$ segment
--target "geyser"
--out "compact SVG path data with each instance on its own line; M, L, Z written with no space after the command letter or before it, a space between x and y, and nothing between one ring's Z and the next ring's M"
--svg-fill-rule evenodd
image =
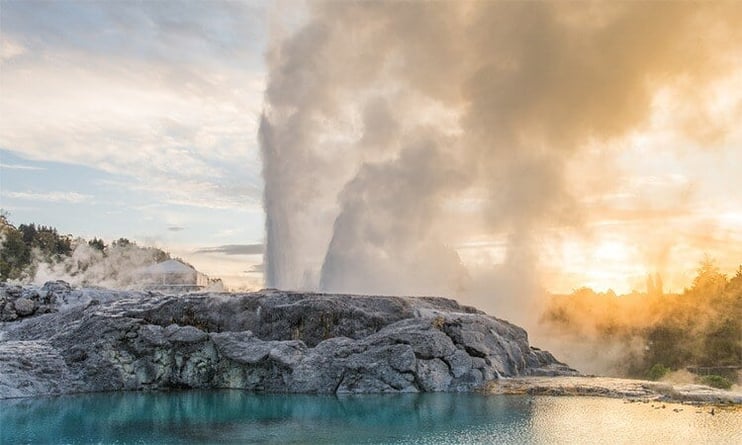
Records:
M742 10L734 2L697 4L693 3L444 2L378 2L310 2L306 22L290 33L276 37L268 53L269 76L260 131L264 168L267 245L265 260L267 287L361 293L456 295L490 310L505 308L505 315L518 320L540 292L538 266L540 241L565 227L579 228L585 209L570 187L569 162L598 144L621 138L648 123L656 91L690 85L699 90L729 70L729 54L741 39ZM475 269L461 260L457 246L483 238L503 240L503 258L496 262L482 261ZM605 160L589 176L610 179L614 152L605 152Z

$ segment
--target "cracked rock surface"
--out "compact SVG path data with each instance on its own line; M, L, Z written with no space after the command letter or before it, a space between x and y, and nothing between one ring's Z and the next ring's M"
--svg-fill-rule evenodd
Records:
M237 388L256 391L310 393L354 393L443 391L469 391L481 388L486 382L502 377L525 376L575 375L576 371L557 361L550 353L529 347L527 333L522 328L445 298L380 297L292 292L269 290L241 294L215 293L164 295L156 293L73 290L64 282L55 282L36 289L0 286L3 308L13 305L13 314L0 323L0 398L96 391L165 389L170 388Z

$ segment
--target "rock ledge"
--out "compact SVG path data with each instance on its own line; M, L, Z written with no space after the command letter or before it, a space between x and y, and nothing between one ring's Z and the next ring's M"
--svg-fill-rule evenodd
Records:
M64 282L53 282L41 288L22 288L0 285L0 309L7 315L0 324L0 398L96 391L151 390L173 388L237 388L264 392L337 393L472 391L499 377L573 375L578 372L557 361L550 353L529 346L526 330L450 299L427 297L380 297L273 291L235 294L215 293L175 295L83 289L74 291Z

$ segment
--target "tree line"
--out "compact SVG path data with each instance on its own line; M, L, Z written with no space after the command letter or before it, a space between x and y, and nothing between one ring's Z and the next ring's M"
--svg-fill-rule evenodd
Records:
M577 289L572 294L552 297L542 315L542 321L557 331L574 334L576 338L589 339L597 345L610 343L639 346L624 348L625 353L615 359L616 370L625 376L655 379L670 371L685 369L706 369L731 381L737 379L737 369L742 366L742 265L733 277L721 273L715 262L707 257L700 263L690 287L677 294L663 294L659 277L649 278L647 293L635 292L629 295L617 295L611 291L600 293L588 288Z
M96 237L90 240L68 234L62 235L53 227L33 223L16 226L9 222L7 214L0 212L0 282L33 280L40 264L51 265L65 264L66 272L74 274L83 272L97 260L126 251L130 258L133 251L143 262L154 263L170 259L169 253L155 247L140 247L126 238L120 238L107 245L103 240ZM90 247L91 253L71 262L73 253L82 246Z

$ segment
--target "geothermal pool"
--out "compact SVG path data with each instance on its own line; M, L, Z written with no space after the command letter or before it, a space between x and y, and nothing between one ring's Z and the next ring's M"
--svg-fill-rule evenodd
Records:
M622 400L586 397L545 397L468 394L421 394L349 396L345 397L298 395L259 395L233 390L138 393L103 393L29 399L0 400L0 444L24 443L117 444L142 443L380 444L484 444L503 443L564 444L587 443L689 443L742 444L742 411L716 408L713 416L709 407L656 403L628 403Z

